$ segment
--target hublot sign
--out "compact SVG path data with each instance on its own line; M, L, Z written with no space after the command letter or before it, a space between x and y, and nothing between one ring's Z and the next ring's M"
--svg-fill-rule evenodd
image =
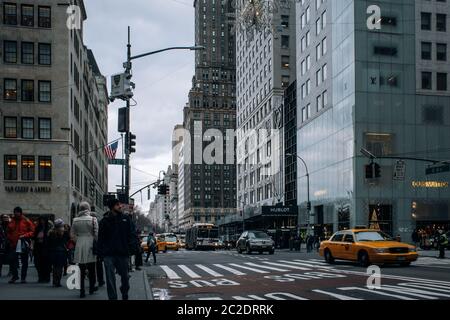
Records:
M23 186L5 186L5 191L11 193L50 193L51 191L51 187L45 187L39 186L35 187Z

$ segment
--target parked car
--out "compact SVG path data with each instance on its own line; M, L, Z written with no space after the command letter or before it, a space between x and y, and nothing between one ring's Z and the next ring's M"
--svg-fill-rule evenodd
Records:
M418 260L418 255L414 246L404 243L399 242L391 238L379 230L365 229L353 229L337 232L332 236L330 240L324 241L320 244L319 254L324 257L326 262L332 264L336 260L346 260L358 262L362 267L366 267L372 264L399 264L403 266L408 266L414 261Z
M275 243L269 235L264 232L260 231L246 231L241 234L238 240L236 246L237 251L240 255L245 250L247 254L251 254L254 250L261 254L265 251L269 252L269 254L274 254L275 250Z

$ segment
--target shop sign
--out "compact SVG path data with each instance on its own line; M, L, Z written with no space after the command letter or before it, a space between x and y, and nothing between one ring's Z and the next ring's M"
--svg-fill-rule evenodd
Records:
M412 183L412 187L417 188L448 188L449 186L449 182L433 181L413 181Z
M296 206L263 206L262 209L262 214L269 215L297 215L298 213L298 207Z

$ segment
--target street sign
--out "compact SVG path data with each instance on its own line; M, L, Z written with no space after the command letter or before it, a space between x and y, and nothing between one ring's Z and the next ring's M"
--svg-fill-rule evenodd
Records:
M438 174L441 173L446 172L450 172L450 164L444 164L446 165L434 166L430 167L426 169L426 175Z
M108 162L109 165L124 165L124 161L126 160L123 159L109 159Z
M401 160L398 160L395 165L394 167L393 180L405 181L405 176L406 166L405 162Z

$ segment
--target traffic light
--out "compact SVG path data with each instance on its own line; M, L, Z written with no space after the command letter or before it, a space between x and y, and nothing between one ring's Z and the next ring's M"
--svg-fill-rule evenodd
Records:
M129 122L128 118L129 116L129 112L127 108L125 107L118 109L118 132L124 133L122 132L128 132L129 128Z
M311 203L312 202L308 202L307 205L307 210L310 211L311 211L312 208Z
M365 175L366 179L376 179L381 178L381 166L377 163L372 163L370 164L365 166Z
M158 194L161 195L167 195L169 191L169 186L165 185L166 184L162 184L158 186Z
M134 89L135 85L131 81L132 76L131 73L125 73L124 76L124 89L125 97L130 98L134 96L132 89Z
M373 163L370 164L365 166L365 178L368 179L373 179L374 175L373 174Z
M129 154L137 152L136 151L136 149L134 148L136 145L136 135L135 135L131 133L127 133L125 141L125 147L127 151L128 149Z
M381 166L379 164L375 163L374 164L374 177L377 178L381 178Z

